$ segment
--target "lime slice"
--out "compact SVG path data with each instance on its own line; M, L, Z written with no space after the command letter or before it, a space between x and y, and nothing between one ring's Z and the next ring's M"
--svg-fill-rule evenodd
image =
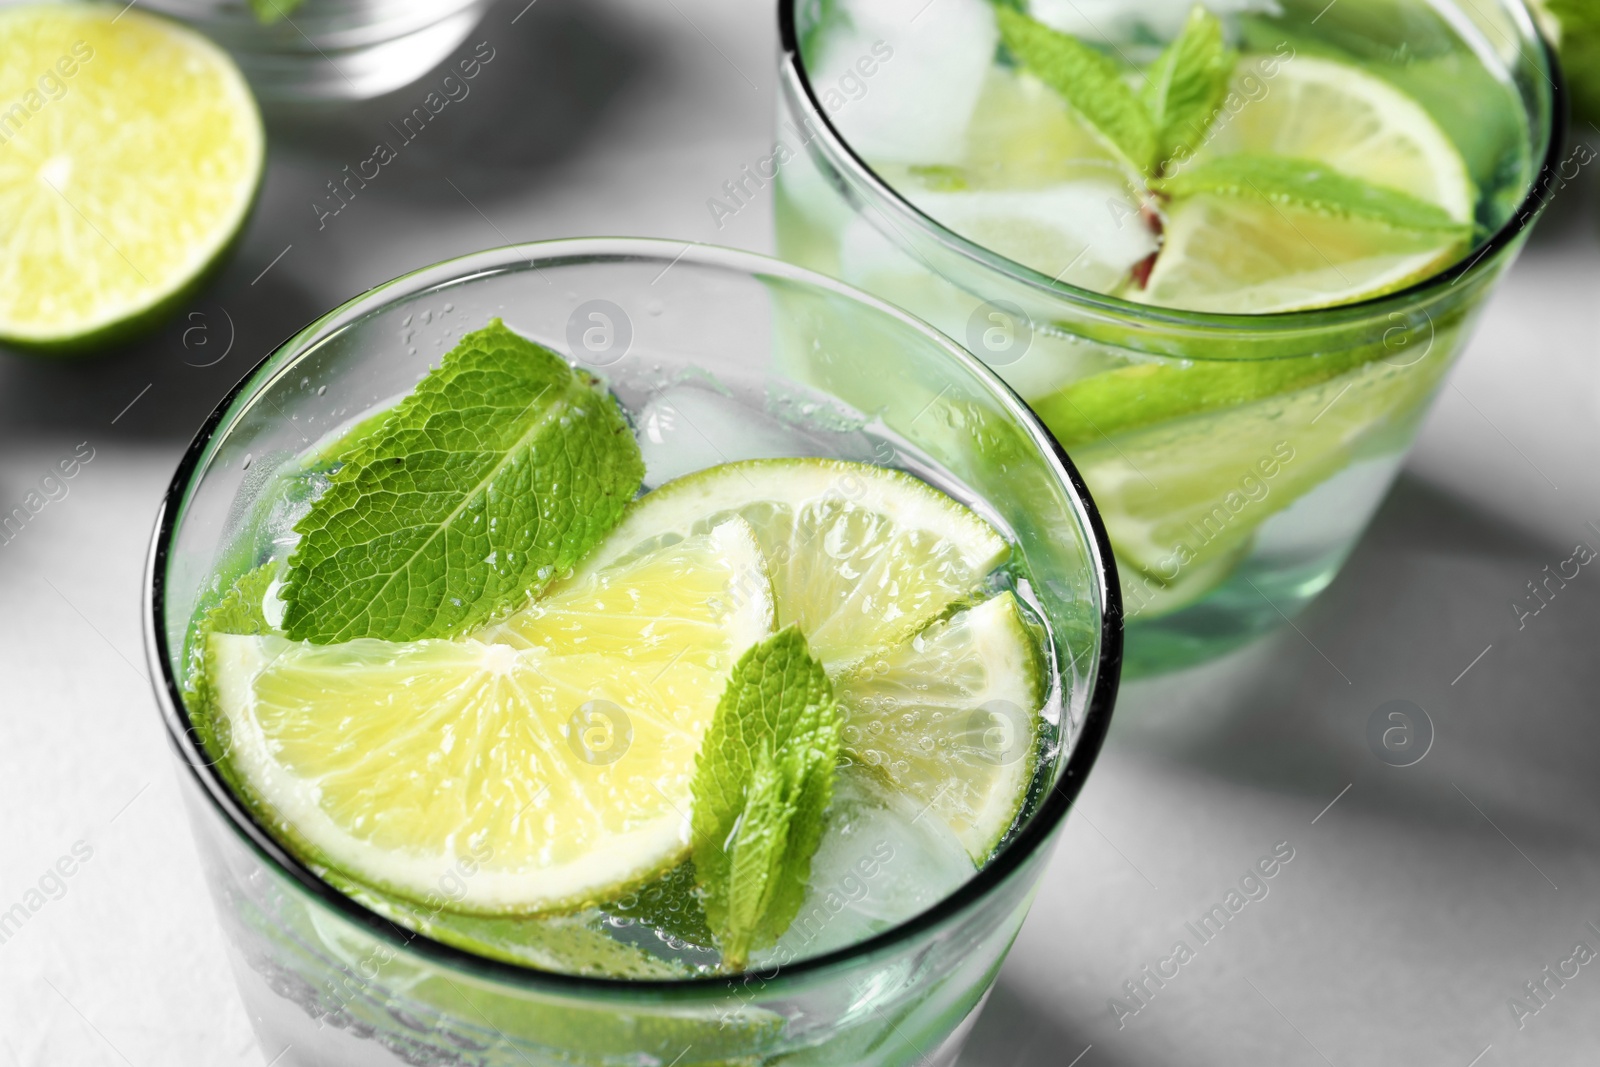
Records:
M661 646L630 656L601 638L577 652L555 639L526 646L476 640L395 643L366 639L331 645L299 644L276 636L211 634L206 662L218 710L228 721L232 764L267 817L329 866L396 894L423 901L452 885L451 909L469 913L533 913L602 900L674 866L686 855L694 761L725 684L727 665L771 628L772 606L754 537L742 523L727 523L570 587L548 600L543 619L584 613L602 601L625 611L628 593L685 578L682 598L644 597L665 626L696 622L693 653ZM737 579L745 595L708 602L706 585L725 588ZM622 642L638 619L610 633Z
M970 596L1010 550L997 531L970 510L910 474L866 464L809 458L747 460L711 468L674 480L639 499L621 524L587 561L576 580L583 581L589 572L656 550L738 516L753 526L771 580L778 627L799 624L813 653L834 675L880 649L909 638L959 599ZM727 592L736 603L745 596L742 577Z
M1177 201L1168 213L1163 245L1145 288L1132 296L1153 305L1222 314L1261 314L1311 309L1355 302L1412 285L1454 261L1467 249L1468 239L1402 231L1374 222L1335 216L1285 205L1213 195L1199 195Z
M1163 245L1145 288L1132 296L1149 304L1215 313L1248 314L1283 312L1346 304L1404 288L1439 270L1465 252L1469 238L1403 231L1383 224L1262 201L1199 194L1176 201L1167 214ZM1311 56L1281 61L1275 74L1266 76L1257 57L1242 61L1235 90L1247 105L1219 119L1195 163L1238 153L1274 154L1326 164L1343 173L1436 204L1462 223L1471 219L1476 194L1464 161L1451 140L1418 103L1392 85L1351 65Z
M47 4L0 9L0 170L0 215L7 223L0 235L0 342L49 350L69 350L121 338L169 311L222 255L245 221L263 169L264 139L259 113L239 71L221 49L177 23L119 5Z
M844 750L855 759L882 772L901 794L946 822L977 864L986 860L1017 818L1035 771L1041 710L1045 697L1045 675L1040 647L1013 594L1004 593L933 625L913 639L857 666L839 678L835 690L845 711Z
M1324 58L1299 56L1278 62L1277 73L1267 76L1261 68L1262 57L1246 57L1240 62L1233 90L1246 104L1235 113L1219 118L1205 146L1196 154L1195 163L1234 153L1275 154L1325 163L1346 174L1435 203L1461 222L1472 218L1475 189L1458 149L1423 107L1401 90L1356 66Z
M1150 618L1193 601L1227 576L1263 522L1349 464L1363 444L1385 428L1403 423L1417 413L1449 365L1447 340L1440 339L1437 352L1404 367L1377 360L1312 387L1224 411L1164 423L1118 437L1099 446L1073 450L1073 459L1090 487L1123 568L1128 615Z

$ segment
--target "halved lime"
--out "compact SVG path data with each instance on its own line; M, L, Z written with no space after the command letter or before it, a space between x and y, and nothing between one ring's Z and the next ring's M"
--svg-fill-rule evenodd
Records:
M1470 238L1451 234L1413 232L1376 222L1256 199L1200 194L1177 200L1167 213L1163 245L1145 288L1132 297L1154 305L1217 313L1252 314L1311 309L1354 302L1406 287L1441 269L1466 251ZM1194 163L1240 153L1270 154L1326 164L1340 172L1435 204L1461 223L1471 221L1476 194L1464 160L1448 136L1418 103L1385 81L1348 64L1309 56L1283 60L1269 79L1259 72L1259 58L1242 61L1239 78L1255 78L1253 93L1242 82L1234 87L1244 106L1220 117Z
M264 138L259 112L240 72L220 48L179 24L127 6L66 3L0 8L0 219L0 342L46 350L72 350L119 338L160 318L218 261L244 223L263 170Z
M752 526L770 575L779 628L798 623L815 655L833 674L916 633L958 600L973 595L1010 550L1002 537L978 515L910 474L867 464L810 458L746 460L711 468L674 480L639 499L620 525L581 568L577 581L586 581L588 573L697 535L737 515ZM737 580L731 592L736 601L744 595Z
M1039 644L1014 595L1007 591L937 623L909 641L860 664L837 679L836 691L844 711L843 743L848 755L885 775L897 791L945 822L977 864L982 864L1009 830L1024 800L1037 765L1040 713L1046 694L1046 674Z
M206 658L211 690L229 728L230 762L265 815L322 862L368 884L423 902L450 886L451 909L462 912L527 914L600 901L675 866L687 854L694 761L725 685L728 664L771 629L773 610L754 536L742 523L730 522L620 565L547 598L543 611L519 631L517 619L492 636L520 635L529 647L475 639L394 643L368 639L323 646L290 642L278 636L210 634ZM667 630L678 628L694 647L651 646L634 655L623 647L650 619L628 618L610 630L592 617L593 643L571 640L547 620L583 616L604 604L624 615L631 599ZM706 588L724 589L738 579L743 596L707 599ZM682 597L629 593L678 582Z

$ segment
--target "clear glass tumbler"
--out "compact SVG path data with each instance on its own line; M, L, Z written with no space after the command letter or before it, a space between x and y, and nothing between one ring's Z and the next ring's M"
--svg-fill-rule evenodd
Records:
M159 517L147 575L147 656L239 985L266 1057L280 1064L646 1065L749 1064L949 1065L1021 924L1054 839L1100 747L1117 685L1121 642L1117 587L1104 532L1071 465L1023 404L987 368L923 323L843 284L765 257L706 246L641 240L587 239L508 247L447 262L382 285L317 320L261 363L212 414L181 463ZM828 456L901 467L939 482L1007 531L1033 583L1023 591L1052 630L1058 681L1046 711L1048 748L1014 831L990 862L947 899L870 939L793 963L730 977L637 981L552 974L479 957L395 925L330 886L279 844L232 793L195 733L183 701L183 649L196 610L260 556L254 503L272 498L273 477L327 433L385 399L404 393L462 333L495 318L602 374L636 423L647 466L646 485L722 461L780 455Z
M1128 672L1138 675L1200 662L1272 629L1306 605L1333 579L1392 482L1441 382L1464 345L1486 297L1517 253L1555 183L1569 180L1585 159L1559 160L1558 124L1564 108L1555 62L1519 0L1358 0L1212 4L1218 12L1256 12L1254 45L1264 53L1334 51L1419 99L1461 151L1484 198L1479 220L1490 234L1469 258L1401 292L1326 310L1254 315L1204 314L1133 303L1056 280L964 238L921 211L888 184L844 138L834 117L870 106L897 62L896 41L852 38L863 51L853 68L838 62L816 77L805 60L825 19L847 20L829 0L779 0L782 45L777 138L773 155L728 192L744 195L773 180L779 255L885 297L964 343L1012 385L1066 448L1091 488L1116 550L1128 627ZM1147 1L1072 11L1119 54L1150 57L1160 45L1149 26L1180 23L1189 3ZM911 36L942 16L940 5L899 4ZM911 102L907 120L928 124L934 113ZM870 116L881 135L890 112ZM1258 81L1260 95L1274 91L1269 75Z
M147 8L184 20L231 52L258 96L269 103L368 99L405 86L436 66L460 46L484 14L491 0L288 0L276 0L285 13L263 17L249 0L144 0Z

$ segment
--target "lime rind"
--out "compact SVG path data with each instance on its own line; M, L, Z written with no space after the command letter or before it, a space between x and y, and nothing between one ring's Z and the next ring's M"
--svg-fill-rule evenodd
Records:
M953 614L899 647L887 651L839 677L835 688L844 712L844 749L853 759L885 777L897 792L944 820L976 863L984 862L1004 838L1020 812L1038 767L1046 673L1040 641L1015 595L1008 591Z
M365 639L333 645L303 645L275 634L207 634L205 691L226 727L229 764L268 820L319 864L404 898L425 901L452 872L471 870L450 910L470 914L533 914L577 908L616 896L676 866L687 856L693 763L732 662L753 639L771 631L771 591L760 586L762 561L749 528L736 520L551 596L536 623L565 618L563 603L583 610L596 598L630 601L629 574L643 587L672 575L714 573L721 591L743 567L746 594L737 600L706 598L704 586L689 585L675 617L653 621L690 627L684 643L627 648L642 620L619 611L622 626L608 634L591 618L596 640L586 646L465 639L396 643Z
M695 534L737 515L753 526L772 584L778 627L799 624L817 658L835 675L878 649L906 640L978 586L1009 555L1009 546L996 530L969 509L910 474L868 464L810 458L745 460L711 468L669 482L637 501L617 529L580 569L581 575Z

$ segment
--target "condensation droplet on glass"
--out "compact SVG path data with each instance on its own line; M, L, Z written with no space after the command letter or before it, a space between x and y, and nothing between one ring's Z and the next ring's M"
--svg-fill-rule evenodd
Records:
M453 303L448 302L443 305L443 313L449 313L453 311L454 307Z
M253 460L253 455L248 453L247 453L243 459L241 466L241 470L248 470Z
M325 384L318 387L317 394L319 396L323 396L327 393L327 388L326 384Z
M422 323L425 324L431 323L432 319L432 310L424 310L421 314L420 318Z
M412 321L412 316L409 314L402 320L401 325L403 327L409 327Z

